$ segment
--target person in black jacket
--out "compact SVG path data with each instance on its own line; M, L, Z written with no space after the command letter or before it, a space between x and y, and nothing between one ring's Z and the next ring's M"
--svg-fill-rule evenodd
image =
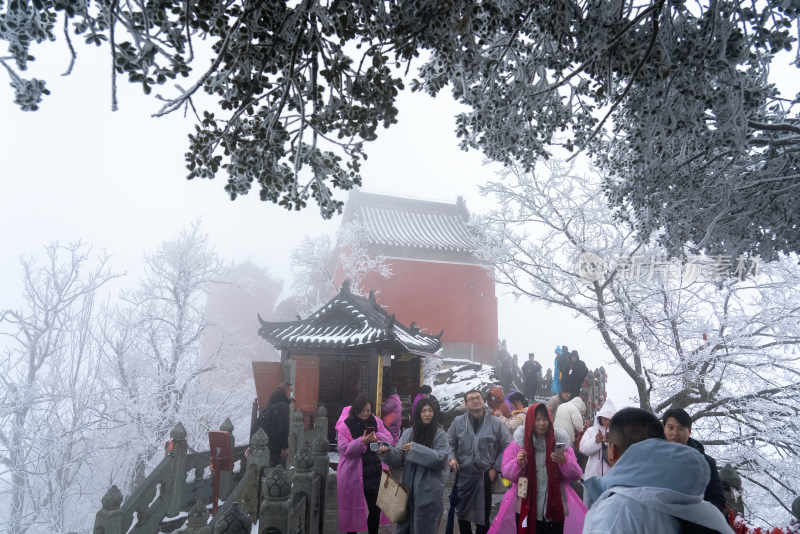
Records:
M588 369L586 365L580 358L577 350L574 350L569 353L569 358L566 364L566 367L562 369L562 390L569 391L573 398L579 396L584 381L588 373Z
M283 463L288 454L288 439L290 428L290 416L289 403L295 399L290 399L292 384L284 382L280 384L274 393L270 396L267 407L260 415L256 429L262 428L269 438L268 445L270 452L270 468Z
M542 369L541 365L535 361L534 353L529 353L529 360L524 363L521 369L523 376L524 395L529 403L533 403L535 399L538 390Z
M711 473L710 479L704 494L704 500L712 504L724 513L726 501L716 462L713 458L705 454L703 445L690 437L692 423L691 418L687 412L679 408L668 409L663 415L662 420L667 440L692 447L703 455L709 466Z

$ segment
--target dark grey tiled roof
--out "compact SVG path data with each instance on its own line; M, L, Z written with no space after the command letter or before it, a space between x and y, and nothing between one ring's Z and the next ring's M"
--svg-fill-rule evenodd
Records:
M366 193L358 191L351 194L348 200L346 220L357 218L369 229L372 242L377 245L409 248L423 250L470 253L475 249L475 237L467 225L469 216L462 199L454 204Z
M349 289L349 281L345 281L339 294L306 319L288 322L265 322L259 317L261 324L259 335L274 345L276 349L304 348L315 349L368 349L401 351L424 355L433 355L441 350L441 333L437 336L420 333L418 329L406 327L398 322L372 299L363 299L352 294Z

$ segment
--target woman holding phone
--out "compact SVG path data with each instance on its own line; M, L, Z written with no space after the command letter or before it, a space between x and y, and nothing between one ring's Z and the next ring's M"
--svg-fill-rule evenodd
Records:
M380 446L379 455L387 465L393 468L402 468L402 485L410 491L407 507L408 517L405 521L397 523L395 534L436 534L443 514L443 503L442 498L446 478L449 471L448 463L449 445L448 436L439 423L438 403L433 403L430 398L422 398L415 407L412 418L412 426L404 431L395 447Z
M339 531L353 533L366 531L370 534L377 534L380 523L389 524L389 519L382 515L376 503L382 469L381 462L375 451L370 449L370 444L381 442L391 442L391 435L385 428L381 420L373 415L372 410L373 405L367 395L363 394L357 397L351 406L344 409L336 425L339 462L337 469L337 487Z
M567 446L568 437L562 429L554 430L548 410L544 404L535 404L528 409L524 426L518 427L509 446L505 449L502 465L502 476L512 482L512 487L505 494L497 515L488 534L562 534L565 530L565 520L572 512L576 515L585 514L586 510L576 495L568 500L568 492L575 493L568 484L579 479L582 473L572 449ZM527 491L520 491L519 486L527 487Z

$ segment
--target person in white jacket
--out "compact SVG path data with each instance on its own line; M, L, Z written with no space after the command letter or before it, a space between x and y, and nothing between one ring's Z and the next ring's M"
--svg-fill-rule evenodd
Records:
M584 422L583 415L586 411L586 405L580 397L576 397L560 405L559 405L556 411L553 424L555 428L560 428L566 431L569 436L569 446L572 447L575 441L576 434L582 432L584 428Z
M611 422L608 457L613 468L605 477L592 477L584 483L590 507L584 523L583 534L678 534L693 526L707 527L713 532L733 533L724 517L714 505L702 499L710 477L710 470L707 462L701 454L690 447L666 441L660 422L652 413L636 408L625 408L616 413Z
M595 476L602 477L607 473L610 467L604 458L604 450L607 454L608 441L607 436L612 416L616 413L616 409L613 403L607 399L596 414L595 420L593 426L586 430L580 442L579 447L580 452L588 457L584 473L583 481Z

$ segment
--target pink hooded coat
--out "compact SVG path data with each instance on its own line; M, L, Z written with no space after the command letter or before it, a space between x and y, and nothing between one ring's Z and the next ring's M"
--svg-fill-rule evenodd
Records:
M381 419L393 438L390 442L393 446L396 444L401 434L402 412L402 403L398 394L393 394L388 396L381 409Z
M362 474L362 454L368 449L360 437L353 439L345 422L350 410L349 406L344 408L340 417L336 424L339 459L337 470L337 495L339 530L343 532L363 532L368 530L367 522L368 510L364 494ZM393 438L387 430L379 417L375 417L377 424L376 435L379 441L392 442ZM380 525L386 525L391 523L385 515L381 513Z
M517 504L519 500L517 496L517 481L523 473L517 462L517 455L522 450L520 442L524 437L524 425L514 432L514 438L504 452L502 462L502 476L512 482L512 486L505 493L497 514L487 534L516 534L517 530L516 522ZM571 447L567 447L565 453L567 460L565 464L559 467L562 481L562 487L565 491L566 502L564 508L565 515L564 534L578 534L582 532L584 519L587 510L580 498L567 482L578 480L582 474L574 452Z

